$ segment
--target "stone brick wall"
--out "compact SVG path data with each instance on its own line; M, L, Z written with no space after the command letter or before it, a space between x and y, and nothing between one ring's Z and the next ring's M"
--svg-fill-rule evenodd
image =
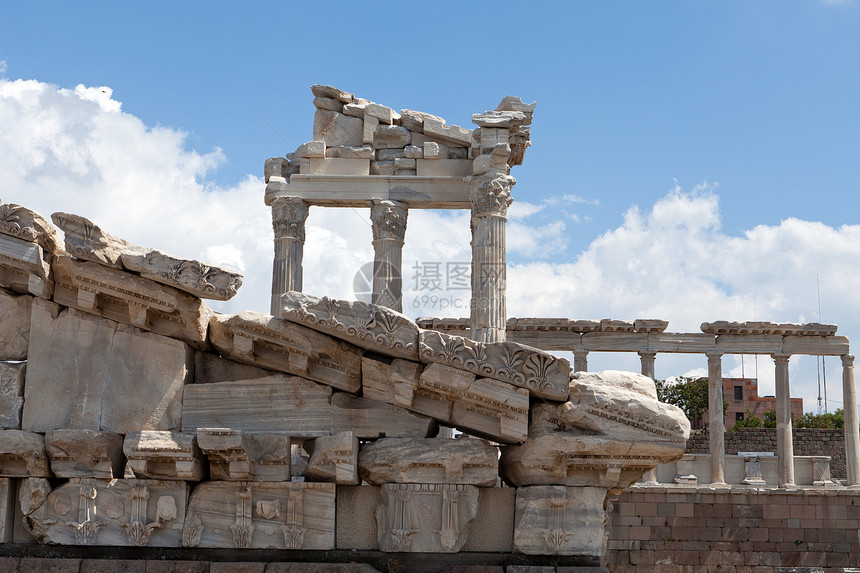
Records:
M831 456L831 476L836 479L846 479L844 430L838 429L820 429L796 428L792 431L794 456ZM745 428L725 433L725 454L735 455L739 452L776 452L776 428ZM708 429L693 431L687 445L686 453L709 453Z
M736 489L637 487L623 494L614 505L607 525L608 549L602 561L613 573L647 572L678 573L689 571L736 573L775 573L777 567L802 566L822 566L826 573L835 573L843 567L860 567L860 541L857 533L860 526L860 493L852 490L740 490Z

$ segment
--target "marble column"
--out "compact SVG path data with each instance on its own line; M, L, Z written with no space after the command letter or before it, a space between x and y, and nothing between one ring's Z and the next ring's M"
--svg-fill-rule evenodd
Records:
M506 248L505 233L507 208L511 203L511 189L516 180L508 175L489 173L469 178L471 207L472 253L471 337L476 341L493 342L504 341L506 336Z
M271 305L271 315L280 317L280 297L285 291L302 291L302 270L303 248L305 240L305 224L309 211L309 204L300 198L294 197L277 197L272 204L272 215L274 234L274 256Z
M402 254L408 214L407 205L403 202L373 199L371 206L371 216L373 237L374 261L372 303L387 307L402 313Z
M790 409L789 354L772 354L775 364L775 394L776 406L778 473L780 487L793 487L795 482L794 471L792 425Z
M858 407L853 354L841 356L843 368L843 398L844 426L846 450L846 459L848 486L860 486L860 445L860 426L858 426Z
M588 370L587 361L588 351L584 350L579 351L574 351L574 372L584 372Z
M716 353L708 353L708 386L709 408L709 448L711 456L711 484L725 484L725 442L724 403L721 364L722 354Z
M641 365L641 374L647 376L653 380L655 377L655 364L656 352L651 352L639 351L638 353L640 357ZM647 484L657 484L658 482L657 468L655 467L644 475L643 482Z

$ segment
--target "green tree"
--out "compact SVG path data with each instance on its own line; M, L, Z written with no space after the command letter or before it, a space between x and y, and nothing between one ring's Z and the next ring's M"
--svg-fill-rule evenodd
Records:
M709 405L708 392L708 378L677 377L673 381L661 380L655 381L657 390L658 400L679 407L694 425L701 422L703 413L708 410ZM724 399L723 404L723 414L728 410L728 404Z
M738 420L735 424L729 431L736 431L741 428L761 428L763 424L762 420L756 416L747 408L744 418L742 420Z
M764 413L763 427L768 428L776 428L777 426L775 409L772 409Z
M797 428L815 428L838 429L844 428L844 413L841 408L832 413L816 414L809 412L805 413L795 424Z

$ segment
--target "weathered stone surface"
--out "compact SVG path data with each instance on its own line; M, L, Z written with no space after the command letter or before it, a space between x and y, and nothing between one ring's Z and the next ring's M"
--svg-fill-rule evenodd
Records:
M125 458L123 451L123 436L116 433L77 429L61 429L45 433L46 451L51 463L51 471L59 478L86 478L109 479L120 478L124 476Z
M176 547L181 546L182 538L181 527L184 522L188 488L185 482L129 479L103 480L75 478L50 492L46 500L25 519L28 531L41 543L77 545Z
M377 531L380 550L387 552L412 552L451 553L459 551L465 543L470 522L475 518L477 512L478 488L470 485L412 484L388 484L380 486L381 502L376 511Z
M8 543L12 542L14 529L15 497L15 485L11 478L0 478L0 543Z
M394 160L383 160L381 161L372 161L370 165L370 175L394 175Z
M497 111L503 111L522 112L525 118L524 125L530 125L536 105L536 101L529 104L523 103L520 97L508 95L504 97L500 104L496 108Z
M48 301L36 300L33 305L30 346L22 427L28 431L47 432L63 428L101 430L125 433L138 429L165 430L177 429L180 423L182 388L191 376L193 356L191 349L184 343L71 309L61 310L59 306Z
M196 432L198 428L229 428L246 432L264 433L309 438L330 434L330 408L331 388L297 377L277 375L258 379L187 386L184 391L182 414L182 430L187 433Z
M376 129L374 135L373 143L376 148L402 149L412 143L412 135L410 131L400 126L380 124Z
M207 328L212 311L197 297L139 276L90 262L81 262L68 257L62 256L56 258L53 265L56 283L54 302L169 337L184 340L196 348L207 349Z
M11 429L0 431L0 477L51 477L46 454L44 437L40 434Z
M52 489L49 480L45 478L25 478L20 481L18 496L21 509L23 515L28 516L40 506L44 503Z
M346 158L327 158L310 158L308 161L308 167L307 171L302 171L303 174L322 175L368 175L370 168L370 159Z
M531 347L511 342L482 343L461 337L423 329L419 335L420 357L421 361L427 363L438 363L469 371L481 376L495 379L526 389L534 396L556 401L564 401L568 398L571 369L568 361Z
M196 487L192 493L183 535L183 547L261 548L330 550L334 548L335 512L335 484L322 483L221 482L206 482Z
M196 433L189 433L158 431L134 431L127 434L122 448L127 458L127 476L130 477L196 481L202 480L204 473L202 454L198 446Z
M317 109L314 116L313 141L324 141L327 146L360 146L363 142L363 123L361 119L349 116L333 111Z
M26 367L26 363L16 363L0 362L0 429L21 429L21 416L24 398L24 386Z
M370 102L364 107L365 117L369 116L378 119L380 123L389 125L399 123L401 118L400 114L391 108L383 105L372 102Z
M304 143L297 148L295 152L295 155L300 158L321 158L326 156L326 143L323 141L312 141Z
M299 292L291 291L282 295L282 318L348 341L356 346L386 354L405 358L418 359L418 326L411 320L402 314L383 306L360 302L332 299L327 297L319 298Z
M342 112L344 104L339 100L327 97L317 97L313 100L313 104L317 109L332 110L330 111Z
M292 322L252 311L245 311L235 315L214 315L210 324L210 342L225 357L257 366L301 376L346 391L357 392L360 387L361 351L357 347Z
M359 118L364 118L364 111L367 106L372 103L370 101L363 98L354 98L352 102L344 105L343 112L346 115Z
M376 356L364 356L362 360L362 387L363 395L367 398L406 408L412 408L414 400L414 390L418 385L422 368L421 364L401 359L392 359L386 356L380 355Z
M607 535L604 530L606 489L598 487L535 486L517 489L514 537L514 552L541 555L586 555L601 556L605 552Z
M343 158L366 159L374 159L375 157L374 149L369 145L364 145L362 146L340 146L329 149L334 150L334 157Z
M311 91L315 97L324 98L330 98L335 99L344 104L349 104L355 99L353 94L339 89L333 86L316 84L311 87Z
M526 118L525 114L520 111L504 111L490 110L480 114L472 114L472 122L483 128L498 128L511 129L519 126L525 124Z
M51 215L54 223L63 230L65 238L65 249L73 256L78 259L95 262L119 269L123 268L120 258L123 250L133 245L125 240L105 232L97 225L85 217L68 213L58 212Z
M14 238L4 234L0 234L0 287L4 287L21 294L30 294L42 298L50 298L54 289L50 263L51 255L43 251L42 247L37 244Z
M423 158L423 148L419 146L411 145L405 147L403 151L404 157L414 159L419 159Z
M442 140L444 142L449 142L455 145L467 147L471 146L472 136L472 130L463 128L456 125L446 126L445 122L439 119L429 117L425 117L423 125L423 133L428 136Z
M0 288L0 325L0 360L6 360L13 361L26 359L29 341L30 321L32 297L27 295L17 295L7 290Z
M200 298L218 300L229 300L235 295L242 284L243 277L240 273L223 268L208 265L195 260L185 260L176 258L157 250L139 247L125 249L121 255L121 263L128 270L138 273L144 277L175 288Z
M197 428L198 445L209 460L210 474L212 480L234 481L289 481L291 477L291 445L289 436L266 434L254 434L228 428Z
M436 153L433 156L422 159L418 159L416 165L417 169L415 173L419 176L446 177L464 177L472 175L473 169L472 161L464 159L454 159L440 158Z
M363 446L359 458L359 470L361 478L372 485L388 483L409 483L464 484L488 487L494 487L498 480L498 449L485 440L471 438L451 439L429 438L384 438Z
M362 143L374 145L374 138L376 131L379 126L379 120L374 117L368 116L364 118L362 130Z
M0 233L26 241L38 244L44 252L54 254L62 251L62 238L60 232L53 224L40 214L25 207L14 203L1 203L0 208Z
M336 391L332 396L331 405L331 434L349 430L354 431L358 438L363 439L385 437L409 437L420 438L436 436L439 427L434 419L415 414L403 408L379 401ZM365 368L367 357L363 361L363 379L367 380Z
M438 122L445 123L443 118L423 112L406 109L401 109L401 125L411 131L416 132L423 133L424 122L425 118L429 118Z
M356 485L360 483L357 460L359 451L358 439L355 433L351 431L345 431L329 436L322 436L313 440L308 440L302 446L310 455L305 474L306 479L313 481L332 482L345 485Z
M381 573L376 569L367 563L317 563L295 562L291 563L287 562L272 562L267 565L266 573Z
M246 380L268 376L275 374L273 371L226 359L212 353L196 351L194 361L194 384L200 384L241 380Z

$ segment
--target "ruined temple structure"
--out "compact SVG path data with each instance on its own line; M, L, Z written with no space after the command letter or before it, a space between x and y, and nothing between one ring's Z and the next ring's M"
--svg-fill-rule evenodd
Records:
M474 131L426 113L388 108L328 86L314 86L314 138L288 157L266 161L266 202L273 207L275 252L271 315L247 311L228 316L209 310L203 299L229 300L241 286L243 277L234 272L131 244L78 214L54 213L50 220L21 205L0 202L0 555L39 555L40 546L77 559L100 558L99 571L129 570L114 559L183 559L193 561L267 561L267 571L322 571L338 562L339 571L438 571L451 564L471 563L528 572L530 566L595 566L606 548L605 522L614 498L651 469L682 457L690 425L678 408L657 402L653 379L643 374L574 372L567 360L507 338L504 298L504 223L513 180L509 170L524 158L534 106L507 96L495 110L473 115ZM474 312L465 336L422 327L399 312L399 265L408 208L438 208L472 210ZM302 246L309 205L370 206L377 268L372 304L301 293Z

